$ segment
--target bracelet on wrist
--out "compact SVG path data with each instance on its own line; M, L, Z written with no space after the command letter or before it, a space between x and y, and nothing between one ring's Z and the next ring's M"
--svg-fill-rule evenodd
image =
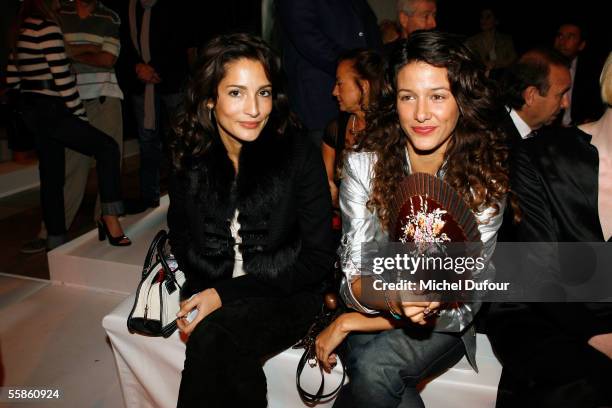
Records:
M383 290L385 302L389 310L388 310L392 317L397 320L401 320L402 319L402 315L398 313L397 313L392 304L387 293L387 290Z

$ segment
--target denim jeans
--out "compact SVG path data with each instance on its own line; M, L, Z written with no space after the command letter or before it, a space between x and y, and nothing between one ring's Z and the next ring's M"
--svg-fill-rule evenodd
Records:
M165 94L155 93L155 110L156 124L155 129L144 129L144 95L132 95L132 102L137 124L140 149L140 191L142 200L147 204L160 198L160 169L163 156L162 149L169 130L170 125L179 108L182 103L184 95L181 93Z
M74 115L66 108L63 100L59 97L49 96L31 93L23 93L20 107L25 123L35 136L37 153L39 157L40 188L43 217L48 233L48 240L60 243L66 231L64 208L65 147L88 156L93 156L96 160L102 215L119 215L123 213L123 204L121 200L120 181L120 157L118 144L109 136Z
M464 354L464 345L459 335L438 332L416 327L409 327L374 333L353 333L348 336L344 345L345 363L350 382L342 388L333 408L358 408L425 407L416 386L424 379L441 372L457 363Z

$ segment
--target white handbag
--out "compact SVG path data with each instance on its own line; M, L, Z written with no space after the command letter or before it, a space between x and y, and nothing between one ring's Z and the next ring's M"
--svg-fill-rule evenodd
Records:
M185 274L179 270L172 255L165 249L168 237L164 229L157 233L150 246L143 266L142 279L138 287L134 304L126 323L130 332L150 336L162 336L168 338L176 329L176 314L180 308L180 291L185 281Z

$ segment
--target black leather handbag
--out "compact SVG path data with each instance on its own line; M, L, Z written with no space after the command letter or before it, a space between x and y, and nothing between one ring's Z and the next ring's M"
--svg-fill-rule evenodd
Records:
M176 267L170 267L177 265L172 256L166 249L167 235L166 230L162 230L157 233L150 246L143 266L142 279L137 290L134 304L126 323L130 332L150 336L162 336L168 338L176 329L176 315L180 308L180 290L185 281L185 274Z

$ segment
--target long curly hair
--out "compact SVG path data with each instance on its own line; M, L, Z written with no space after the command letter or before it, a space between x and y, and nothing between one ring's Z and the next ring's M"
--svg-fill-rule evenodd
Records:
M388 229L390 224L388 202L398 184L406 175L406 147L409 140L400 125L396 105L397 94L396 89L398 72L409 63L422 62L441 68L446 68L451 91L458 105L459 118L445 153L446 172L445 179L464 199L473 211L478 212L487 207L492 207L499 211L499 204L509 191L508 160L508 148L505 142L505 135L498 127L505 113L502 105L497 103L496 87L486 78L484 68L479 62L478 58L453 35L434 31L425 31L414 33L395 48L389 59L389 64L386 74L386 85L376 107L372 107L367 119L366 135L354 150L375 152L377 156L374 172L372 191L368 204L369 209L376 212L384 228Z
M183 109L173 125L173 136L169 143L173 170L178 171L196 166L200 157L209 149L213 140L219 137L214 117L206 106L211 101L216 101L218 96L218 86L225 76L229 64L241 59L246 59L260 62L272 87L273 108L268 121L262 132L271 133L277 137L282 137L289 126L297 130L301 127L295 116L291 113L285 91L285 79L280 63L280 59L270 47L260 38L250 34L238 33L218 36L211 40L199 54L187 83Z

